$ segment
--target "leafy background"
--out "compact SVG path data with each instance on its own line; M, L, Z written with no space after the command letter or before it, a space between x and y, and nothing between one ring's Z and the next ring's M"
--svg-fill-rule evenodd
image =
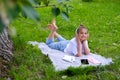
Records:
M67 21L59 15L56 18L57 24L59 27L58 32L62 35L67 39L71 39L74 35L74 32L77 27L81 24L83 24L89 29L90 37L88 41L89 41L89 46L91 50L92 53L99 54L106 57L106 58L111 57L115 63L108 66L89 67L85 68L77 67L79 68L69 68L68 70L57 72L55 71L53 66L51 62L48 57L43 55L39 49L38 50L37 46L33 47L33 46L26 44L29 42L27 41L32 41L45 42L47 35L48 37L49 31L47 28L47 24L52 22L51 21L55 16L52 15L51 11L51 7L35 8L39 14L40 16L40 22L36 22L27 18L25 18L21 16L14 20L10 26L10 30L12 39L14 43L14 61L9 64L10 69L8 74L8 78L12 78L16 80L61 80L65 78L65 80L115 80L119 80L120 78L120 60L119 62L120 56L119 52L120 48L120 39L119 41L120 34L119 30L120 30L119 26L120 26L120 4L119 0L94 0L89 2L85 2L80 0L70 0L69 5L74 6L70 8L69 19ZM50 3L54 3L54 1Z

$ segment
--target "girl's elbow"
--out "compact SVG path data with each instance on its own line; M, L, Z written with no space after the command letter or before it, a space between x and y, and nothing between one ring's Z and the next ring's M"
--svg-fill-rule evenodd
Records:
M86 51L85 53L86 55L90 54L90 51Z
M80 54L75 55L78 57L79 57L83 56Z
M90 49L86 49L85 52L85 54L90 54Z

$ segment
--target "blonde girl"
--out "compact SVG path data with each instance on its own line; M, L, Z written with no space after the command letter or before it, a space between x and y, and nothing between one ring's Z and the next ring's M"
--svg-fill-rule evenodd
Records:
M52 24L48 24L48 28L50 31L50 33L47 39L46 38L46 43L50 48L59 50L72 55L78 56L78 57L82 56L82 54L88 55L90 52L90 50L88 46L88 42L87 40L89 36L88 29L82 25L81 25L77 28L75 34L75 38L74 36L71 40L67 40L64 38L59 34L57 32L58 27L57 27L55 19L53 19L52 22ZM57 42L54 41L54 37L56 37L57 41Z

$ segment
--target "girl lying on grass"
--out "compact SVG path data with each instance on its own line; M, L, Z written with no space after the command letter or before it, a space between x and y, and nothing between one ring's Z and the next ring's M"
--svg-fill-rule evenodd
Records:
M72 54L79 57L83 55L82 54L88 55L90 52L90 50L88 46L88 41L87 40L89 36L88 29L86 28L82 25L78 26L80 27L76 29L75 37L70 40L67 40L64 38L59 34L57 32L58 27L57 27L55 19L53 19L52 22L52 24L48 24L48 28L50 31L50 33L47 39L46 38L46 43L50 48L55 49L62 51L66 53ZM55 38L59 41L57 42L54 41L54 40L54 37L57 37Z

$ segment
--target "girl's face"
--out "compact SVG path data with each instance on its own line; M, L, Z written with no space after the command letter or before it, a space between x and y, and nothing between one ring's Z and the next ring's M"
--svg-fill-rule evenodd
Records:
M89 35L87 29L83 29L85 28L81 29L79 33L78 34L80 40L82 41L87 40Z

